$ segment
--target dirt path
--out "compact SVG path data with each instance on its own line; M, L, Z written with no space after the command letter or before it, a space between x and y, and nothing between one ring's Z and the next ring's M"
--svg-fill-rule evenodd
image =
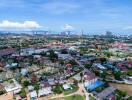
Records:
M56 96L51 97L50 99L54 99L58 98L58 99L59 100L59 98L63 98L66 97L70 96L77 95L85 96L87 98L84 100L89 100L89 95L93 95L92 94L87 92L82 84L79 84L79 87L78 91L75 92L68 95L61 94Z
M59 98L57 99L62 98L75 95L77 94L83 96L84 96L84 94L79 87L79 90L73 93L66 95L62 94L51 97L50 99L54 99Z

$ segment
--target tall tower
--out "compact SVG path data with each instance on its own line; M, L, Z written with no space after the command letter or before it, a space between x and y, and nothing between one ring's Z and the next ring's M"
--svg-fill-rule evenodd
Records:
M67 31L68 35L71 35L71 31Z
M81 31L81 34L83 37L84 33L83 28Z
M106 36L111 37L112 36L112 32L108 31L106 31Z

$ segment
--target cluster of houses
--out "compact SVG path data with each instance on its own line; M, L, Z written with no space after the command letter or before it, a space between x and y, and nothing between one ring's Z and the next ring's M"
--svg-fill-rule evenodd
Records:
M51 87L42 88L38 90L38 93L34 90L33 89L31 86L29 87L28 88L30 92L30 94L31 100L36 100L38 96L39 97L46 96L52 94L52 90Z
M19 51L15 49L11 48L4 49L0 50L0 88L1 90L5 90L7 92L13 92L14 94L18 94L21 90L23 87L22 85L23 80L29 81L30 85L29 84L26 88L31 100L36 100L38 97L47 96L54 93L53 91L53 87L59 84L63 85L63 89L65 90L72 89L72 88L68 79L72 78L80 82L82 78L80 74L82 71L83 75L83 82L85 89L89 92L93 92L91 93L96 94L96 96L102 100L107 98L107 100L110 100L115 97L114 92L116 89L112 87L108 86L105 87L105 82L101 76L103 72L104 73L111 71L110 75L113 76L113 73L118 72L124 73L131 72L132 66L132 62L125 59L124 60L116 61L111 61L108 59L101 57L97 57L99 56L95 53L91 54L84 54L80 53L79 47L83 46L88 48L90 47L94 48L94 51L96 49L96 45L91 44L88 46L84 46L86 45L79 43L81 42L75 43L69 43L65 44L61 42L54 42L47 44L44 47L38 48L33 47L25 48L20 49ZM115 51L119 44L120 51L124 45L128 49L129 49L128 45L125 44L115 43L111 46L115 48L109 49L111 53ZM125 76L127 77L122 77L124 82L130 84L132 84L132 77L130 76ZM31 84L35 82L39 83L39 88L37 91L35 88L33 84ZM103 87L103 89L99 92L96 91L98 87ZM56 59L52 61L49 57L54 57L55 55ZM100 50L101 47L97 47L97 51L101 51ZM19 78L23 78L21 80L22 82L18 82ZM51 49L53 54L52 56L50 53ZM85 65L89 65L91 67L86 67ZM99 42L98 45L102 44L102 42ZM96 73L99 72L99 75ZM63 61L63 63L59 62ZM104 75L107 76L109 75Z
M108 85L106 87L105 85L107 84L95 76L95 74L88 70L84 72L84 86L87 91L93 93L95 96L96 94L96 97L100 100L115 100L116 98L115 92L116 88L113 87ZM103 87L103 89L99 91L95 90L100 87Z
M71 64L70 64L67 62L73 59L73 58L69 53L67 54L62 54L60 51L56 50L55 53L58 57L58 60L63 60L68 63L60 66L59 62L55 63L53 63L49 60L47 56L46 56L42 57L41 53L46 53L46 55L50 54L49 53L48 51L52 49L50 48L40 48L34 49L36 48L30 48L22 49L19 51L11 48L9 49L5 49L1 50L1 55L0 55L2 59L0 59L0 66L2 70L2 73L0 73L2 76L0 79L1 80L1 84L6 92L13 92L14 94L18 94L24 86L15 80L20 78L18 77L21 77L30 82L30 83L34 82L38 82L40 83L39 86L40 88L37 92L32 85L28 86L27 88L31 98L33 100L38 97L45 96L49 95L53 93L52 89L52 85L53 86L57 84L64 84L63 88L66 90L70 88L72 88L67 84L67 80L66 78L71 76L81 71L78 65L74 66ZM55 75L50 74L47 76L43 75L43 73L49 69L51 66L52 68L48 71L52 72L54 72L50 70L58 69ZM42 67L42 68L38 66L38 63L34 63L34 61L38 62L39 60ZM11 83L8 81L6 81L11 79L13 79ZM4 73L9 74L7 75L11 77L7 77ZM42 71L42 75L41 73L38 72L41 71ZM42 70L43 68L44 70L43 72ZM61 72L61 69L62 70L64 71ZM31 65L31 63L33 63L33 64ZM58 73L59 70L60 72Z

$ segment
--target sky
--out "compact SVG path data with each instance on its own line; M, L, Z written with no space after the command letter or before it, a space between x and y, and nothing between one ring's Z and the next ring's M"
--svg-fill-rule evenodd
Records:
M114 33L118 33L127 35L128 34L132 34L132 0L0 0L0 30L16 30L21 29L19 30L28 29L41 29L45 30L62 31L69 30L79 32L83 29L84 33L99 34L103 33L106 31L111 31Z

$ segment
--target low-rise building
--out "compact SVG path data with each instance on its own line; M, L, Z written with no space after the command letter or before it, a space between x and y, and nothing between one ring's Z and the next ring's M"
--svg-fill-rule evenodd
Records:
M84 85L87 86L88 84L92 84L92 83L96 82L97 79L94 73L93 73L88 70L84 73L84 82L85 80Z
M64 84L63 86L64 90L68 90L73 88L69 85L71 84Z
M37 100L37 92L35 90L31 92L30 95L31 100Z
M115 91L116 89L112 87L107 87L109 88L104 89L102 92L97 94L97 97L101 99L102 100L103 100L109 95Z
M94 64L93 66L98 68L102 70L103 68L103 70L106 69L104 66L98 63Z
M48 87L40 89L38 91L38 97L46 96L52 93L51 88L52 87Z
M28 91L30 92L34 90L34 88L31 84L29 87L28 85Z
M8 84L5 84L5 90L8 92L12 92L10 91L17 92L19 91L20 92L22 87L15 79L11 79L13 80L9 80L11 81L6 83Z

